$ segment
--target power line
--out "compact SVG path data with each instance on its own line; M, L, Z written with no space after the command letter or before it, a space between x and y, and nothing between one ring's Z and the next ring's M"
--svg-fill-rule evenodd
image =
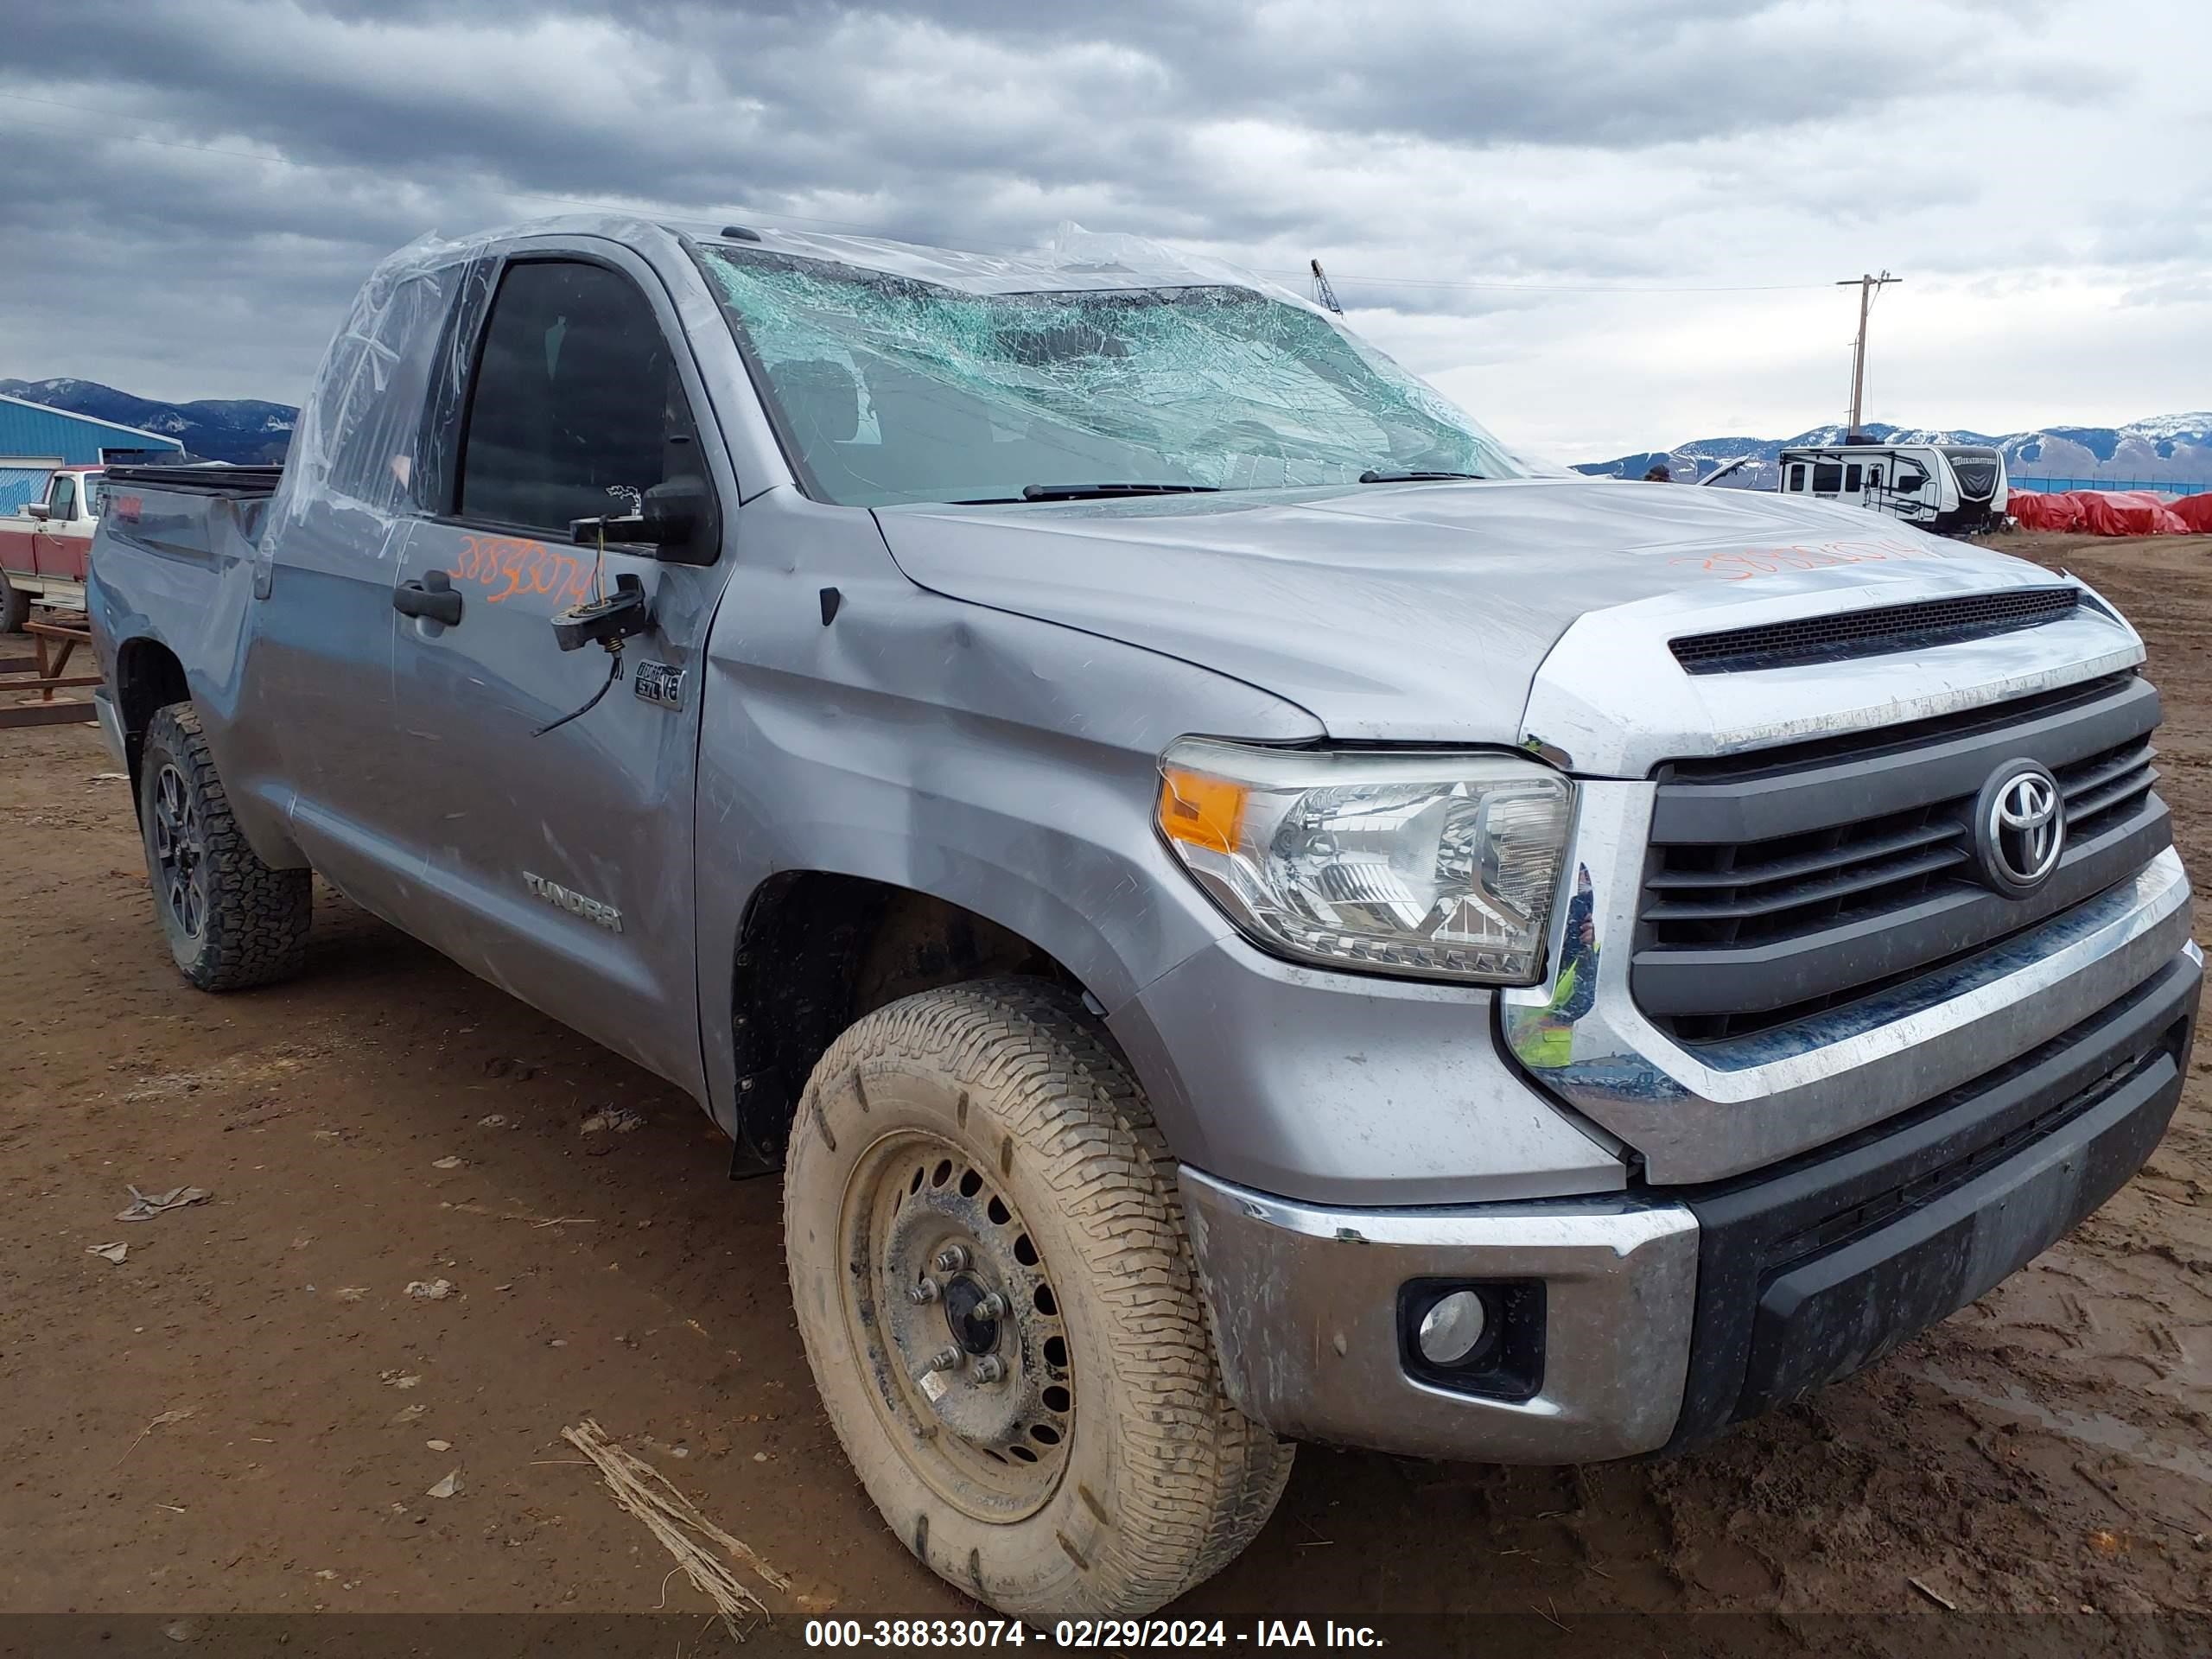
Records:
M1450 290L1574 294L1681 294L1802 291L1829 285L1822 283L1744 284L1585 284L1444 279L1356 273L1340 280L1369 288L1406 288ZM653 214L634 205L620 205L497 183L492 188L506 195L612 213L722 222L731 218L783 219L868 235L887 235L882 227L858 222L771 209L731 207L704 214ZM107 130L101 135L105 139L302 170L322 170L322 164L280 156L156 137L143 134ZM0 101L35 105L111 120L112 111L10 91L0 92ZM1309 280L1313 272L1252 266L1256 274ZM953 251L1020 252L1009 245L986 245L982 247ZM69 132L73 130L32 122L25 124L49 132Z
M1369 286L1530 292L1649 294L1723 293L1804 291L1829 286L1826 282L1763 284L1662 284L1643 285L1549 283L1455 280L1351 274L1338 279L1346 284L1358 283ZM1295 277L1308 274L1283 269L1253 267L1259 274Z

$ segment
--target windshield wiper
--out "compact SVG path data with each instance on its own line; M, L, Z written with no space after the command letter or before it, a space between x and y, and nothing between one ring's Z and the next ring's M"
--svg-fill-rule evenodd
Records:
M1156 495L1201 493L1219 493L1219 487L1200 484L1132 482L1103 483L1031 484L1022 487L1020 499L1029 501L1054 501L1128 496Z
M1483 480L1484 475L1477 473L1440 470L1398 470L1372 469L1359 474L1357 481L1363 484L1391 483L1465 480Z

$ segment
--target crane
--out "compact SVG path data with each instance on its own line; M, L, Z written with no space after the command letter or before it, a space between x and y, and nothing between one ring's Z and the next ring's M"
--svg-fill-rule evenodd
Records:
M1315 257L1309 261L1313 277L1313 297L1315 302L1338 315L1343 315L1343 308L1319 259Z

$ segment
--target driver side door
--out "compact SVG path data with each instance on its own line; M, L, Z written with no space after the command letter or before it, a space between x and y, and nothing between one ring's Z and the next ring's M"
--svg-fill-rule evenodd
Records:
M727 498L726 456L707 466L696 410L710 408L665 290L642 260L612 248L605 253L519 256L506 263L477 345L449 468L431 515L411 526L395 575L397 738L415 756L404 812L432 892L424 938L480 976L663 1076L696 1088L700 1075L694 920L692 809L700 716L694 667L725 577L716 505L685 563L645 546L575 545L571 521L626 513L655 485L705 477L710 503ZM593 645L563 651L551 625L556 613L615 586L623 575L637 577L652 605L652 625L615 654ZM424 613L419 594L444 588L460 596L451 622Z
M34 572L50 580L80 582L86 579L90 537L88 526L81 521L79 474L61 472L54 477L47 500L48 517L35 528Z

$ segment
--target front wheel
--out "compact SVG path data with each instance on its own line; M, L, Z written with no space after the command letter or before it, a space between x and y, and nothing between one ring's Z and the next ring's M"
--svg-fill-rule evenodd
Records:
M12 585L3 573L0 573L0 633L16 633L22 631L29 619L32 601L29 593Z
M139 814L156 916L177 966L192 985L218 993L271 983L296 975L303 961L311 911L311 876L306 869L276 869L263 863L236 824L195 712L187 702L158 710L145 738L139 777Z
M1039 982L1006 981L951 987L907 998L856 1021L815 1069L794 1122L785 1174L785 1245L801 1334L830 1421L868 1493L907 1548L949 1582L1004 1612L1029 1621L1143 1615L1221 1569L1259 1532L1287 1482L1294 1449L1238 1412L1224 1394L1166 1147L1134 1081L1076 1001Z

